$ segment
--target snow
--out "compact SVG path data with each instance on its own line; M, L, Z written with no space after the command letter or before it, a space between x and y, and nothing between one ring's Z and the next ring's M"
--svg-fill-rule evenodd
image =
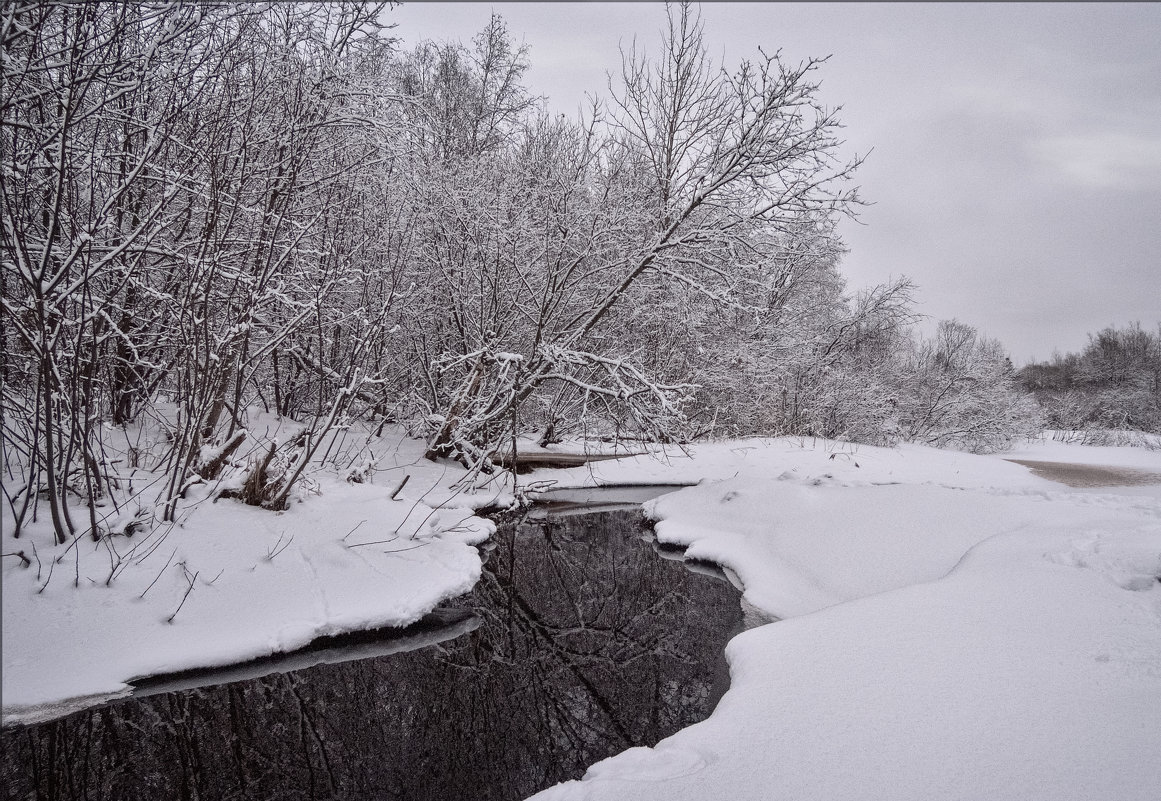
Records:
M916 446L887 449L808 439L755 439L702 445L522 476L523 485L538 488L660 483L694 484L647 503L660 541L687 547L687 557L717 561L741 581L752 627L727 646L732 685L710 718L649 748L635 748L592 766L584 778L543 791L537 801L817 798L838 799L1153 799L1161 777L1161 486L1073 489L1037 476L1007 458L1161 470L1161 451L1035 442L1003 455L977 456ZM125 691L130 678L197 666L218 665L294 648L323 633L413 622L444 599L466 591L479 576L478 544L492 529L471 510L508 497L494 489L472 492L452 488L463 471L421 460L422 442L401 438L372 468L358 463L370 483L347 483L342 472L311 474L314 489L283 514L191 497L180 526L39 551L42 575L54 555L64 555L42 595L36 566L4 558L4 722L33 720ZM115 543L127 566L105 587L111 563L105 543ZM4 553L30 548L5 531ZM388 498L404 475L412 476L397 501Z
M649 503L660 541L689 546L687 556L718 561L741 577L747 601L775 621L735 636L727 648L732 685L710 718L649 748L635 748L592 766L583 780L559 785L533 797L540 801L816 798L841 799L1153 799L1161 782L1161 500L1161 487L1071 490L1003 460L1013 454L984 457L912 447L888 451L806 441L758 440L702 448L669 466L603 462L584 470L552 471L558 485L616 482L631 474L708 476L712 479ZM1161 471L1161 452L1042 443L1024 445L1017 458L1109 465Z
M1046 439L1042 441L1022 445L1000 455L1006 459L1023 459L1033 461L1048 461L1061 463L1084 464L1154 470L1161 464L1161 439L1155 448L1133 447L1080 446ZM1140 435L1143 440L1147 435Z
M6 520L3 553L23 550L33 563L25 569L15 557L3 559L3 723L38 721L128 692L130 679L198 667L215 667L299 648L320 635L413 623L444 600L468 592L478 578L481 564L476 545L492 534L494 524L472 515L472 508L505 499L494 491L471 494L450 489L464 471L421 460L423 442L399 437L397 451L381 459L374 483L350 483L324 471L311 474L313 491L282 514L247 506L233 500L205 501L191 495L176 526L157 525L151 533L45 548L52 538L36 531L14 540ZM412 478L394 502L388 497L405 473Z

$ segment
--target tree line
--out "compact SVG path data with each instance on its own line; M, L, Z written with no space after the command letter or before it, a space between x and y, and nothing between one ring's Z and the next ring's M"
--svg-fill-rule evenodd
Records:
M1054 354L1050 361L1028 364L1020 373L1021 383L1038 401L1043 410L1047 425L1054 429L1089 432L1090 441L1117 439L1102 432L1117 431L1136 431L1161 435L1161 323L1152 332L1137 322L1122 328L1111 326L1089 336L1089 342L1080 353Z
M109 450L109 431L148 428L157 435L126 459L156 475L157 515L169 521L189 487L243 469L238 496L248 503L282 509L309 465L334 462L333 437L357 421L402 423L427 440L428 457L457 459L474 474L490 471L517 434L535 432L545 445L570 435L680 442L708 435L800 434L878 443L908 440L972 450L999 449L1040 423L1001 346L956 320L942 323L933 337L915 336L911 284L903 280L851 294L842 276L837 222L863 204L853 180L861 159L842 159L839 113L819 100L820 59L794 63L768 53L728 68L706 54L699 15L687 4L667 8L657 52L631 47L602 95L574 120L553 114L524 84L531 57L498 15L470 42L423 42L406 48L392 36L386 3L13 3L0 10L3 246L0 291L4 493L16 530L43 505L59 540L103 529L99 500L122 489ZM249 422L254 409L302 422L301 431L286 441L256 435Z

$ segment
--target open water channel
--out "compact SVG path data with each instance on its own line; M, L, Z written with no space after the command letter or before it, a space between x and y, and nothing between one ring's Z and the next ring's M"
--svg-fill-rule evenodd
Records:
M361 637L282 662L260 663L215 676L190 675L143 687L139 696L42 724L3 731L0 794L3 799L427 799L520 799L557 782L581 776L592 763L635 745L649 745L707 716L726 687L725 643L743 624L738 590L711 570L688 570L679 560L659 558L635 507L580 514L575 507L549 505L528 516L503 521L489 546L483 576L471 595L458 600L437 621L399 638Z

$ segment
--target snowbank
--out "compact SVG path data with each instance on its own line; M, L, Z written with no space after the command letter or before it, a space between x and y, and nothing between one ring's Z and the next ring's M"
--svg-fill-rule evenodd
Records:
M929 484L961 488L1001 487L1053 489L1059 486L1032 476L1028 469L993 456L979 456L915 445L885 448L798 437L770 439L758 438L698 444L681 448L673 446L652 454L591 463L581 468L538 470L526 478L539 484L560 487L582 487L637 483L694 483L740 476L775 478L781 476L803 480L817 480L854 486L896 483ZM1153 464L1161 463L1161 454L1153 454Z
M1140 440L1156 444L1153 448L1135 447L1086 446L1054 440L1049 433L1041 440L1023 444L1000 455L1006 459L1020 459L1141 469L1156 469L1161 463L1161 438L1155 435L1139 434ZM1055 432L1059 435L1068 432Z
M500 499L495 492L457 493L449 487L464 471L419 459L422 444L400 436L394 451L381 459L373 483L347 483L341 476L323 471L311 474L312 491L285 512L275 513L225 499L212 502L190 495L175 525L157 525L150 533L105 537L98 544L85 537L67 545L45 548L51 537L34 529L17 540L5 526L3 552L23 551L33 564L27 568L14 556L3 561L3 722L33 722L126 693L130 679L186 669L218 666L297 649L321 635L413 623L444 600L468 592L479 577L481 562L475 547L494 531L491 522L472 516L472 509ZM411 477L394 501L389 497L405 474Z
M835 450L833 445L758 440L732 448L702 447L667 473L658 465L637 471L623 461L553 475L561 484L618 481L630 475L721 477L651 502L660 540L689 546L688 556L718 560L743 579L747 600L769 615L788 619L752 629L730 642L731 688L710 718L650 748L636 748L593 766L582 781L559 785L534 797L539 801L606 799L988 799L1153 799L1161 777L1161 489L1071 491L996 457L979 457L920 448ZM1020 458L1061 461L1066 448L1071 460L1161 470L1161 455L1130 454L1050 443L1025 447Z

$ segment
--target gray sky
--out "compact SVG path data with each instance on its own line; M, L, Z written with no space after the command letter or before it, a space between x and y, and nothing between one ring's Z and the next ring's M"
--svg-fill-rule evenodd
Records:
M1002 341L1017 364L1084 347L1087 333L1137 320L1152 329L1161 317L1161 3L964 3L704 3L701 8L709 52L732 67L762 46L796 62L810 56L833 56L820 71L822 101L841 107L849 151L871 154L857 177L865 198L875 203L841 230L851 250L843 265L852 290L905 274L919 284L919 310L935 319L955 317ZM495 9L530 47L529 87L561 112L573 113L587 92L605 93L605 72L620 67L618 45L634 39L656 53L665 10L661 3L422 3L399 6L387 14L405 47L423 39L470 41Z

